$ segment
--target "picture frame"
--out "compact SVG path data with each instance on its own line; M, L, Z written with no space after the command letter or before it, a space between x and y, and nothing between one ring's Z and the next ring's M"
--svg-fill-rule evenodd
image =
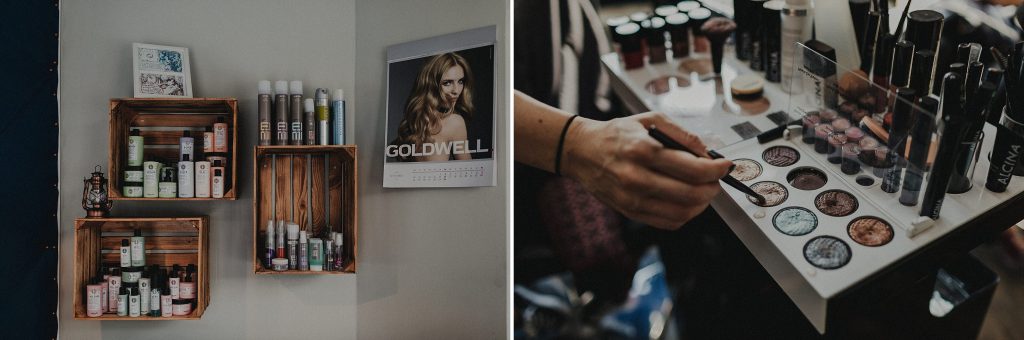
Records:
M132 43L133 65L133 91L136 98L193 98L188 48L138 43Z

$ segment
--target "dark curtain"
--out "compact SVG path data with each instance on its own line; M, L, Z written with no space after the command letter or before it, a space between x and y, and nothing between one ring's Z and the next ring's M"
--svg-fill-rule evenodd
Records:
M0 177L0 210L2 217L0 243L5 258L0 264L0 339L54 339L57 334L57 285L58 231L57 217L58 197L58 108L57 104L58 6L56 1L25 1L3 0L0 12L0 68L3 75L0 82ZM65 178L73 182L79 178Z

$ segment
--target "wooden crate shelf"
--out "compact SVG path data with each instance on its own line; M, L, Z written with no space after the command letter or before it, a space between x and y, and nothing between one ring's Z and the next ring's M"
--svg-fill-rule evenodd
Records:
M357 147L352 145L312 146L258 146L254 147L253 206L253 266L255 274L266 275L326 275L351 274L356 272L357 236ZM332 225L334 231L344 232L345 271L322 271L318 272L292 270L279 272L264 268L262 261L265 253L265 239L267 222L273 219L294 221L312 237L319 237Z
M157 218L76 218L75 223L75 241L74 286L73 303L74 319L83 320L193 320L200 319L210 303L209 254L209 218L203 217ZM157 264L164 268L177 264L184 266L188 264L196 264L196 306L190 315L166 317L131 317L105 313L100 317L88 317L86 313L85 288L91 278L98 274L101 264L111 269L119 266L119 249L121 240L129 237L135 229L140 229L146 238L146 265Z
M109 110L109 197L113 200L160 201L186 201L235 200L238 195L236 182L237 176L237 100L233 98L125 98L110 100ZM203 130L217 122L217 117L224 117L228 127L228 150L226 154L224 198L163 198L123 197L122 185L127 164L127 141L131 128L139 128L145 144L144 154L145 160L155 160L167 164L177 162L179 151L179 139L184 131L189 130L195 140L196 156L202 155Z

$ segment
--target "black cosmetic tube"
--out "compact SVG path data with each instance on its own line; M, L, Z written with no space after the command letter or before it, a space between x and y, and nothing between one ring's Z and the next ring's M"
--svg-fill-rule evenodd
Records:
M938 107L938 100L931 96L921 97L918 103L918 110L915 115L915 122L911 130L912 139L907 159L907 168L903 187L899 201L902 205L913 206L917 204L926 167L928 152L931 145L935 112Z
M864 46L863 45L864 34L867 23L867 16L870 9L870 0L849 0L849 7L857 41L858 51L863 55Z
M771 1L764 4L762 11L762 25L764 32L762 37L763 57L765 69L765 80L777 83L781 81L781 12L784 2L780 1Z
M749 18L751 27L758 28L750 30L750 68L755 71L764 71L765 66L764 55L764 48L763 44L764 32L762 24L762 18L761 11L766 0L750 0L751 14Z
M911 42L904 40L896 42L893 54L891 70L890 83L894 88L905 87L909 86L910 74L915 48L915 46Z
M889 131L888 146L890 150L886 163L893 164L892 168L886 170L883 176L882 190L886 192L893 193L899 191L902 178L902 168L905 147L911 121L914 100L918 93L911 88L899 88L897 91L897 98L894 104L892 124Z
M951 163L956 156L956 152L963 139L966 125L959 96L952 94L961 92L962 76L956 73L947 73L943 80L942 115L938 129L940 137L938 149L922 200L922 208L919 216L926 216L934 220L939 218L941 208L947 189L952 169Z
M734 32L736 55L737 59L743 61L750 60L751 36L750 30L758 28L750 25L750 9L751 1L747 0L733 0L733 5L734 13L733 18L737 25L737 28Z
M931 82L932 63L934 59L934 51L930 50L919 50L915 52L912 67L910 83L910 87L914 89L918 96L924 96L929 93Z
M957 156L952 163L953 171L950 177L950 183L947 189L947 193L957 194L969 191L972 187L973 170L976 164L976 158L981 142L985 116L984 112L995 91L995 84L985 81L978 88L975 94L968 96L969 100L964 106L964 113L967 125L963 142L959 144L960 149L956 152Z
M1021 118L1021 114L1012 115L1008 112L1004 111L999 125L997 125L997 133L991 157L991 163L989 167L989 171L985 186L989 190L995 192L1005 192L1008 185L1019 162L1024 151L1024 124L1021 123L1024 119L1015 119L1011 117Z
M869 12L867 15L867 21L863 35L863 39L860 44L862 46L861 51L861 62L860 69L868 75L871 71L875 54L874 49L876 45L876 40L880 22L881 14L877 12Z

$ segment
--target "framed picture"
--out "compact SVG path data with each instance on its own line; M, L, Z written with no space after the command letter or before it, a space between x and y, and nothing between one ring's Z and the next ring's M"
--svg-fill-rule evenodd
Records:
M496 26L491 26L390 46L387 50L387 92L385 144L384 187L396 188L413 187L460 187L495 186L496 147L496 85L497 71L495 63Z
M134 43L132 47L133 59L133 71L134 97L141 98L193 98L190 72L188 48Z

